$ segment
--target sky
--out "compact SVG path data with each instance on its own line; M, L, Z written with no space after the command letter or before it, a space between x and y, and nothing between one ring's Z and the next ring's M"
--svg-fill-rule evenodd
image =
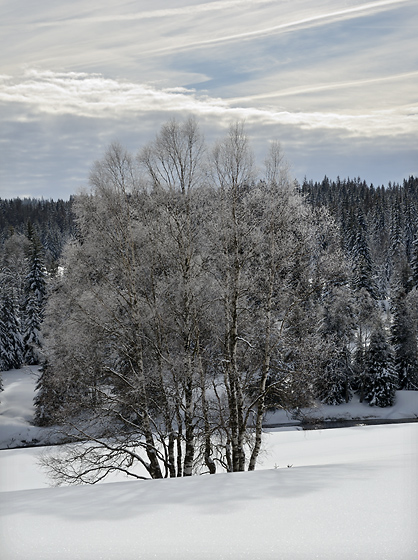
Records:
M134 153L154 138L162 124L173 118L180 121L194 114L209 145L224 136L230 124L243 119L262 175L262 164L270 142L279 140L296 180L357 177L379 186L418 174L418 4L417 0L230 0L152 0L88 0L0 0L0 198L35 197L66 199L88 184L89 171L94 161L100 159L111 142L117 141Z

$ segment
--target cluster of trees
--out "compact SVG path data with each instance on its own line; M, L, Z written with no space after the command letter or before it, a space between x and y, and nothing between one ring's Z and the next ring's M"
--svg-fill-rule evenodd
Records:
M56 273L59 259L65 244L74 233L73 216L71 209L72 201L48 201L33 199L17 199L10 200L0 199L0 372L20 368L23 364L36 365L43 361L41 327L47 293L47 278ZM2 385L0 376L0 389Z
M377 230L377 211L368 194L377 192L358 181L316 184L305 182L301 187L291 179L278 143L271 143L262 180L258 178L251 149L242 124L232 124L228 134L212 148L207 147L194 119L181 123L170 121L136 157L115 143L93 167L90 176L91 190L72 199L75 224L62 256L60 269L51 280L43 327L45 357L35 402L38 425L63 424L75 443L66 454L48 458L48 466L59 482L95 482L116 469L135 477L187 476L197 472L254 470L260 452L263 417L268 406L295 411L318 400L331 404L347 403L355 390L372 405L391 406L397 388L418 389L417 323L418 319L418 244L415 224L403 218L403 231L409 231L413 241L404 238L405 260L390 250L390 270L377 244L387 229ZM390 213L390 195L378 188L384 211ZM417 183L413 178L405 188L416 189ZM347 204L337 199L349 192ZM396 246L391 240L384 247Z
M418 248L417 243L418 221L418 178L411 177L404 181L402 185L389 183L388 187L368 185L359 179L330 181L326 176L323 181L319 183L304 181L302 191L308 198L310 203L315 207L325 206L331 213L341 228L346 253L353 254L359 246L369 262L368 283L368 290L381 300L393 298L393 291L401 288L409 292L418 283Z
M94 443L71 448L71 458L55 458L50 464L60 479L93 481L116 468L137 476L130 466L138 460L151 477L191 475L196 467L214 473L219 466L231 471L254 469L260 449L262 421L267 406L296 409L318 398L331 404L350 400L354 389L373 405L391 405L399 379L393 364L382 309L369 281L371 266L364 230L360 228L352 249L346 252L340 228L325 207L308 203L300 188L290 179L278 145L272 143L263 180L257 180L251 149L241 124L232 125L228 135L211 150L206 148L196 123L191 119L183 124L172 121L163 127L154 142L143 148L136 159L118 145L111 146L103 159L95 164L90 179L92 190L74 200L77 238L64 249L63 272L56 280L49 301L45 327L47 362L40 380L36 404L38 423L64 422L79 417L72 425L73 436Z
M46 280L47 274L44 262L44 253L42 245L30 222L27 225L26 235L14 233L4 242L0 255L0 371L20 368L22 364L34 365L39 363L41 359L41 326L46 299L47 287Z
M48 271L54 271L61 256L64 245L74 234L74 225L72 209L73 198L67 201L61 200L56 201L30 198L0 199L0 248L13 234L27 235L28 223L42 245L44 262Z
M366 293L370 300L370 323L364 338L360 330L357 331L357 352L354 364L361 368L370 344L370 353L377 341L371 337L372 329L381 331L379 337L385 337L385 344L389 346L389 356L393 365L397 388L418 390L418 352L417 348L418 326L417 300L418 280L418 178L411 177L401 185L391 183L387 188L370 186L360 180L331 181L326 177L321 183L303 182L302 191L315 208L327 207L339 225L343 241L344 254L352 261L353 287ZM382 398L382 403L392 402L389 398ZM387 351L382 349L382 356ZM371 398L372 404L377 402Z
M68 201L41 200L28 198L22 199L17 198L12 200L0 199L0 372L20 368L23 364L36 365L43 361L41 327L47 292L47 278L56 274L59 259L65 244L74 234L74 225L72 208L72 198ZM0 376L0 391L2 385Z
M211 150L206 149L196 123L192 119L182 124L171 122L164 126L153 143L142 149L136 160L118 145L112 145L101 162L96 163L90 177L92 192L79 196L74 203L78 238L65 248L62 275L58 277L49 299L45 328L47 364L42 375L37 400L38 422L50 423L80 416L72 434L94 442L90 448L71 446L71 458L57 458L49 463L64 480L91 480L115 469L129 471L133 462L139 461L151 477L191 475L197 467L212 473L219 467L232 471L255 468L261 444L262 421L267 405L292 408L309 403L324 369L322 364L338 358L324 326L325 301L330 311L335 293L342 295L348 282L349 267L345 265L337 228L326 211L310 209L288 175L278 144L273 144L267 159L265 178L258 182L249 142L240 123L231 127L228 135Z

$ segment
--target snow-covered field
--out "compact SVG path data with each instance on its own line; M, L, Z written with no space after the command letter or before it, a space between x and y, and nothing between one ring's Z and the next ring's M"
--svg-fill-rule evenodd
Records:
M344 559L415 560L418 556L418 423L307 431L290 428L271 430L265 435L266 447L259 470L252 472L152 481L125 481L89 486L50 488L45 474L37 466L37 458L43 448L3 449L0 454L0 556L2 560L23 559L58 560L223 559ZM35 374L25 369L3 374L5 390L0 396L0 440L11 447L19 441L44 440L46 432L29 426ZM386 414L418 414L418 392L401 394L397 412L386 409Z

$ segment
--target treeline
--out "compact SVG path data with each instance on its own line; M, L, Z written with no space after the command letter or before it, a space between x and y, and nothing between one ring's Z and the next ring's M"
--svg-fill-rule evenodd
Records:
M344 250L349 254L353 252L359 236L364 236L363 242L367 247L371 264L371 281L377 297L381 299L391 298L396 290L402 287L406 292L417 283L417 249L414 243L417 239L418 223L418 178L412 177L403 181L402 185L389 183L386 187L369 185L360 179L352 180L348 179L331 181L326 177L321 183L304 180L302 191L314 207L327 207L339 225L344 243Z
M20 368L23 364L38 365L42 359L41 325L44 317L43 312L46 301L47 291L47 273L45 265L45 251L36 233L29 222L26 225L26 235L12 232L0 248L0 371Z
M41 327L47 291L47 280L56 274L59 260L65 245L74 235L74 223L72 209L72 199L68 201L49 201L28 198L22 199L17 198L9 200L0 199L0 371L18 368L23 364L36 365L43 361Z
M355 287L365 289L374 302L373 309L381 309L387 340L390 365L392 356L399 389L418 389L418 353L417 349L418 327L417 300L418 272L418 178L410 176L402 185L389 183L388 187L368 185L359 179L330 181L326 176L321 183L304 181L302 191L311 205L317 208L326 207L331 213L339 226L345 255L351 260ZM359 347L361 337L358 331L354 359L361 364L373 350L370 346L372 338Z
M42 200L31 198L0 199L0 244L2 245L15 233L22 235L26 235L29 226L42 244L46 266L50 268L55 266L61 256L64 245L74 234L74 227L73 214L71 210L73 198L67 201L61 200Z
M374 188L358 180L297 184L290 178L279 144L271 144L263 177L257 177L251 148L242 125L232 125L227 136L213 147L206 146L194 120L164 124L157 137L134 156L115 143L93 167L90 175L91 191L70 201L74 217L58 271L50 273L41 265L48 287L48 300L41 313L43 339L31 346L42 346L43 364L35 405L38 424L64 424L83 445L71 447L71 456L53 458L48 463L59 481L95 481L116 469L138 477L134 465L139 462L151 477L190 475L197 470L213 473L220 467L232 472L255 467L260 450L263 417L269 406L296 411L319 400L330 405L349 401L355 392L373 406L393 405L396 389L418 389L418 300L417 179L411 178L402 185ZM20 294L15 316L26 314L27 279L32 261L26 248L20 290L10 283L4 292ZM2 271L7 269L12 244L33 243L34 236L14 233L3 242Z

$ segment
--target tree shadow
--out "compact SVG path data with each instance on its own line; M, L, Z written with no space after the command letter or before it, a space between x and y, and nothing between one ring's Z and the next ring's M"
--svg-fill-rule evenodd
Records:
M22 513L36 515L47 515L65 519L90 520L119 520L124 518L145 516L175 506L187 507L193 512L200 515L220 515L240 510L245 502L250 503L265 500L285 501L309 494L321 492L325 488L339 488L343 489L348 480L361 480L373 478L378 465L368 464L367 465L343 464L320 466L298 467L229 474L208 475L197 477L98 484L91 486L78 486L31 490L3 493L0 515L7 516Z

